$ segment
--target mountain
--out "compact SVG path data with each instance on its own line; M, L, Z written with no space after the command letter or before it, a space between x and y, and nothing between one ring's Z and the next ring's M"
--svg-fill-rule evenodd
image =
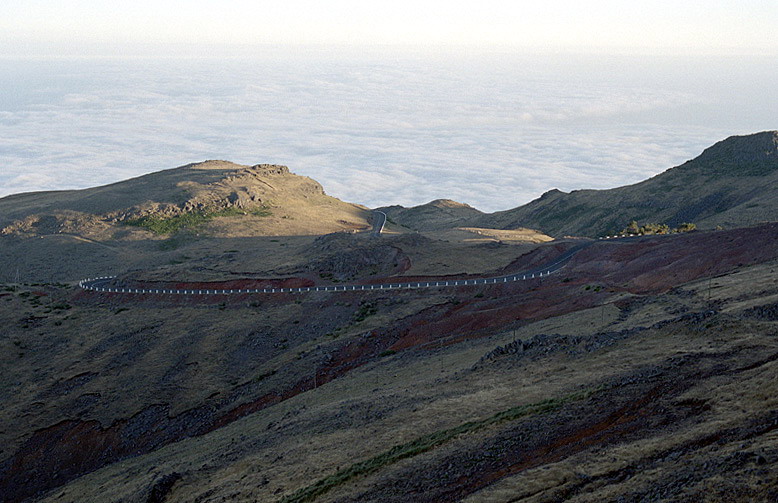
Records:
M385 209L390 216L383 241L370 241L373 212L360 205L343 202L326 194L319 182L290 172L286 166L263 164L247 166L224 161L207 161L153 173L105 186L81 190L41 192L13 195L0 199L0 259L7 267L0 271L0 279L34 282L61 280L71 281L103 274L132 274L146 278L188 278L215 279L236 273L234 253L241 253L240 273L258 276L282 276L307 271L311 275L343 280L365 272L409 270L411 274L437 271L449 273L478 272L504 261L514 250L499 244L520 245L551 240L548 236L528 231L505 231L475 228L455 229L456 224L483 213L452 201L436 201L424 209L401 210ZM426 249L430 254L415 257L413 264L405 264L401 249ZM414 225L422 221L420 236L404 238L403 234L415 234L402 224ZM489 244L496 245L489 253L472 253L471 248ZM448 251L447 261L435 261L436 250L445 246ZM438 235L425 240L426 233L441 229L446 236ZM323 237L335 233L351 235Z
M696 158L637 184L606 190L578 190L567 193L557 190L551 190L532 202L514 209L486 215L476 219L474 225L507 229L520 226L535 228L554 236L572 235L596 237L621 231L632 219L641 223L665 223L673 227L685 222L694 223L700 228L713 228L719 225L728 228L778 220L778 131L768 131L745 136L733 136L711 146Z

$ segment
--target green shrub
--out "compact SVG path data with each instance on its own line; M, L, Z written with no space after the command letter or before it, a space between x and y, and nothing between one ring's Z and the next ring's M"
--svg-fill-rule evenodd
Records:
M360 322L364 320L368 317L373 315L377 313L377 307L372 302L366 302L361 304L357 311L355 313L353 317L353 322Z
M207 210L200 210L172 216L158 216L152 215L125 220L123 224L143 228L156 234L174 234L183 230L192 230L197 228L217 217L225 217L251 215L264 217L272 214L268 208L262 207L250 210L244 210L233 207L228 208Z
M633 220L621 231L618 234L623 236L628 235L657 235L691 231L696 229L696 225L692 223L683 223L679 225L679 227L672 229L666 224L656 223L648 223L640 227L637 222Z
M557 410L567 403L583 399L600 390L596 389L575 393L562 397L510 408L484 419L467 422L453 428L438 431L418 438L409 442L397 445L378 455L352 465L297 491L281 500L284 503L303 503L312 501L319 496L340 485L356 477L374 473L383 467L397 462L429 451L462 435L478 431L492 425L520 419L532 415L548 413Z
M696 225L693 223L681 223L675 230L675 232L690 232L696 230Z

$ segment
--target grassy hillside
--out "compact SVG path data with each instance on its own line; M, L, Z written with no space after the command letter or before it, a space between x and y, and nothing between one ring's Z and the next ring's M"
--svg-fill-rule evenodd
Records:
M7 267L0 272L0 281L20 280L31 282L73 281L85 277L149 269L202 259L218 257L231 251L258 250L261 257L271 250L278 253L279 245L270 240L295 242L307 236L311 239L327 233L371 230L372 213L366 208L328 196L316 181L291 173L285 166L269 165L244 166L222 161L207 161L158 172L106 186L82 190L19 194L0 199L0 259ZM272 269L265 264L257 272Z
M778 220L778 131L769 131L746 136L735 136L722 141L707 149L698 157L652 178L633 185L606 190L581 190L565 193L558 190L549 191L538 199L518 208L483 216L475 221L477 225L507 229L520 226L535 228L553 236L576 235L595 237L614 233L622 229L633 219L641 223L665 223L673 227L686 222L696 223L699 228L712 228L719 225L730 228Z
M0 286L2 401L0 441L0 492L7 501L108 502L266 501L270 502L459 501L613 501L623 497L642 500L770 501L778 492L778 444L775 437L778 347L776 343L778 242L775 224L751 229L596 242L584 250L559 274L529 282L446 289L186 299L163 296L82 293L61 284ZM526 254L516 248L512 271L550 259L564 249L564 243L550 243ZM344 244L331 238L313 244L323 254ZM242 253L232 254L232 267L241 267ZM393 246L426 246L422 243L396 241Z

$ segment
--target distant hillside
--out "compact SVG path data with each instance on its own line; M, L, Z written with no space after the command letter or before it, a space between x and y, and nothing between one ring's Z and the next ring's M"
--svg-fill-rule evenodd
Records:
M370 213L366 208L346 203L325 194L320 184L309 178L292 174L286 166L268 165L245 166L223 161L208 161L159 172L105 186L82 190L28 193L0 198L0 234L32 237L41 235L70 234L96 239L144 239L158 235L170 235L184 230L202 232L221 237L269 235L310 235L369 228Z
M508 229L521 226L535 228L554 236L575 235L596 237L622 230L632 220L643 223L667 223L672 227L685 222L695 223L700 228L712 228L716 226L737 227L778 220L778 131L769 131L745 136L734 136L713 145L696 158L637 184L606 190L581 190L565 193L555 189L544 194L538 199L518 208L481 216L473 224L478 226Z
M438 230L470 225L474 220L484 215L482 212L466 204L446 199L438 199L426 204L408 208L397 205L381 208L387 215L388 219L395 223L417 231L423 231Z
M82 190L17 194L0 199L0 236L32 237L45 236L72 236L99 241L133 241L166 238L179 233L226 237L317 235L340 231L370 229L371 213L366 207L343 202L325 194L320 184L309 178L292 174L285 166L267 165L244 166L224 161L207 161L155 173L106 186ZM410 208L395 206L380 208L388 215L389 231L444 232L462 232L483 236L485 230L535 230L557 237L570 235L594 237L618 232L634 219L640 223L663 223L673 227L688 221L703 229L717 226L740 227L778 219L778 132L772 131L743 136L733 136L710 147L696 158L638 184L606 190L579 190L567 193L554 189L526 205L488 215L468 205L445 199Z

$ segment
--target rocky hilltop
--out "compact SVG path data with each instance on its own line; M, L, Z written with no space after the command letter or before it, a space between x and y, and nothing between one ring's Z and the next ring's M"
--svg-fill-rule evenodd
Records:
M291 173L286 166L264 164L246 166L224 161L206 161L154 173L105 186L81 190L42 192L13 195L0 199L0 260L7 265L4 279L13 280L17 275L27 281L75 280L80 277L122 273L129 270L152 270L163 265L172 266L179 262L192 263L196 259L210 257L210 262L196 265L207 271L222 253L251 247L250 239L264 237L269 239L296 236L318 236L335 232L356 232L371 229L372 212L361 206L344 202L326 194L318 181ZM284 261L272 255L258 260L254 270L263 271L284 266Z
M126 240L147 238L183 230L202 232L215 236L303 235L369 228L370 213L363 207L342 202L327 195L319 183L309 178L295 175L285 166L263 164L252 166L245 166L223 161L205 161L147 175L102 187L73 191L42 192L9 196L0 200L0 234L27 237L55 234L73 234L99 240Z

